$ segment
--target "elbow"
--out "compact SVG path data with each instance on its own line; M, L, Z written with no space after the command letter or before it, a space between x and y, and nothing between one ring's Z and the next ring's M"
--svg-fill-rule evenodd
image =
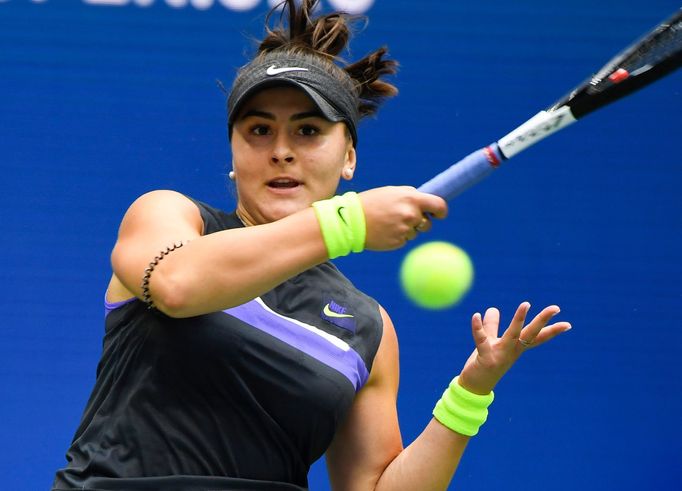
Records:
M150 291L151 299L155 308L171 318L185 318L197 315L190 299L190 293L186 287L186 283L176 276L176 275L161 274L150 282Z

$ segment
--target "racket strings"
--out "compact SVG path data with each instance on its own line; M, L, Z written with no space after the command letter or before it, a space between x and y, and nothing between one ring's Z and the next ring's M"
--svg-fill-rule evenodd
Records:
M600 92L627 79L639 76L653 68L668 65L669 71L679 67L682 63L682 10L660 26L656 30L605 65L590 81L590 92Z
M638 67L647 66L652 66L658 64L666 59L682 52L682 15L676 23L668 25L665 29L653 36L651 40L642 46L630 57L624 60L621 67L633 73Z

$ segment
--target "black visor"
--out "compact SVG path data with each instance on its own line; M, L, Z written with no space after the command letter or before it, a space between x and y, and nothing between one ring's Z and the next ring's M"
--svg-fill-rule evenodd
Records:
M355 146L357 142L357 122L359 118L358 108L359 102L357 94L339 79L330 73L328 68L316 63L307 57L285 56L273 54L244 67L239 73L233 84L228 101L228 120L229 134L231 135L233 125L244 103L258 91L275 86L292 86L303 90L314 103L326 119L333 122L344 122L348 128Z

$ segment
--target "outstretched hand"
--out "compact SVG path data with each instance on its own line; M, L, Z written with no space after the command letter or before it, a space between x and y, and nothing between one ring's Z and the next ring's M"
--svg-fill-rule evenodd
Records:
M560 310L558 306L554 305L545 308L526 325L524 326L530 307L529 302L524 302L518 308L509 326L500 338L498 335L500 315L498 308L488 308L484 317L477 313L472 317L472 332L476 347L464 366L459 378L459 383L465 388L473 393L486 394L490 392L504 375L526 350L540 345L569 330L572 326L567 322L548 323Z

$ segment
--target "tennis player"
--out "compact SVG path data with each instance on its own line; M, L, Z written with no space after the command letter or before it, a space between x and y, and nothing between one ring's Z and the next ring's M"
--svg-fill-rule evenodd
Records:
M469 440L485 421L494 386L525 350L545 342L571 327L567 322L548 324L559 308L547 307L525 326L529 304L520 304L508 329L498 337L499 313L494 307L471 318L475 350L435 405L432 420L413 443L403 448L396 409L398 382L398 341L387 311L348 281L329 259L368 249L378 251L397 249L432 225L427 217L444 218L448 209L443 199L405 187L388 187L335 196L340 179L352 179L357 165L357 124L397 90L382 78L396 70L383 48L352 64L343 65L335 59L348 42L350 19L338 12L313 18L315 0L288 1L288 23L269 29L254 59L239 71L228 98L228 120L233 160L232 176L238 193L236 212L227 213L173 191L154 191L137 199L124 216L112 255L113 274L106 295L106 331L95 386L66 457L69 464L57 472L52 490L305 490L310 465L326 452L331 487L336 490L446 490Z

